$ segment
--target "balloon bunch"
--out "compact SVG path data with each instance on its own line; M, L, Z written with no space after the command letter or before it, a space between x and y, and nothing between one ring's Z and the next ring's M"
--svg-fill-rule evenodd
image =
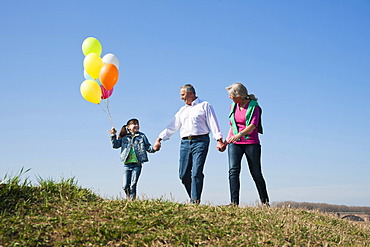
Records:
M112 94L115 86L118 80L119 74L118 70L119 66L119 60L114 54L110 53L104 55L102 59L100 56L102 52L102 47L101 43L97 39L93 37L89 37L84 40L82 44L82 51L85 56L83 63L84 69L84 76L85 80L81 83L80 90L81 94L84 99L92 103L98 104L100 105L102 98L106 104L107 112L103 109L108 115L110 118L113 127L112 119L109 112L109 104L108 99Z

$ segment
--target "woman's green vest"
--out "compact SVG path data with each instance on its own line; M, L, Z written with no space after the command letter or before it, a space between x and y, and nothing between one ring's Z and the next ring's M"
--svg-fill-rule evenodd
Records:
M248 106L246 113L246 126L249 126L252 119L252 118L254 111L255 108L258 107L260 108L260 115L259 122L257 127L260 134L263 134L262 122L261 120L262 110L261 108L255 100L251 100ZM231 109L229 114L229 118L232 124L232 127L234 135L238 134L239 132L235 119L234 115L237 104L234 101L231 106ZM245 139L248 139L248 135L247 136L246 134Z

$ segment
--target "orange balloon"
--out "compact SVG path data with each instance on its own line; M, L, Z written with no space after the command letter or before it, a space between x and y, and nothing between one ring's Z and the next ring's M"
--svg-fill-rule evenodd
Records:
M110 90L114 87L118 80L119 73L117 67L114 65L110 63L106 63L108 64L104 64L100 71L99 77L100 81L106 90Z

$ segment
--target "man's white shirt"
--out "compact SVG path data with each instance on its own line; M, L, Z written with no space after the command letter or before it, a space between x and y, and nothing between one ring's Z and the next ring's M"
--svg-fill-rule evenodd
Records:
M217 140L222 138L222 134L220 130L216 116L213 107L206 101L201 100L197 97L192 103L192 105L185 105L177 112L169 125L159 134L159 138L165 141L169 139L176 131L180 129L180 138L192 136L207 134L211 132L213 134L213 138Z

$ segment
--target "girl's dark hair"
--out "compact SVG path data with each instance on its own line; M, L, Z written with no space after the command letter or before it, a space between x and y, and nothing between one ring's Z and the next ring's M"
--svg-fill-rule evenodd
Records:
M133 119L128 120L126 124L126 125L125 125L122 127L120 132L118 138L120 138L128 134L129 132L127 128L127 125L131 125L130 124L134 123L139 124L139 123L138 119L133 118Z

